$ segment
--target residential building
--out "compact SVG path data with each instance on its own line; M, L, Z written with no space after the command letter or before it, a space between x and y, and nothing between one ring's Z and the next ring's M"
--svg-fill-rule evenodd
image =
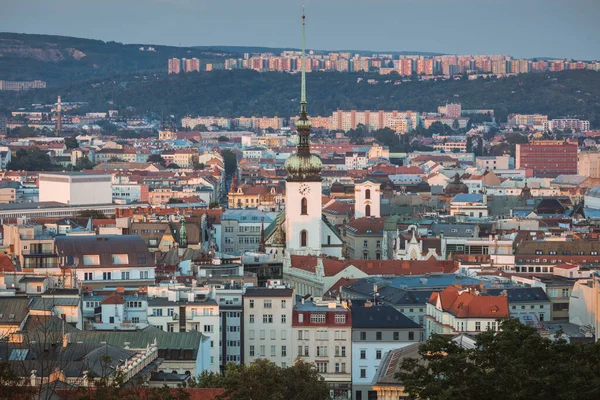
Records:
M295 304L292 316L292 345L290 350L294 358L299 357L304 361L315 365L318 371L329 387L332 399L347 399L351 397L352 376L351 371L352 360L351 355L351 349L352 315L345 301L316 297L301 300Z
M522 287L517 288L497 289L491 289L485 290L484 294L491 296L506 296L508 299L508 303L511 317L516 318L525 315L535 315L540 322L551 320L552 304L549 298L541 287Z
M487 195L475 194L458 194L450 201L450 216L459 216L479 218L484 218L488 216Z
M210 370L214 372L220 372L220 366L219 360L220 329L219 306L215 300L206 297L202 297L191 291L187 292L169 290L167 298L154 298L148 300L148 324L169 333L178 332L191 332L195 331L200 332L210 340Z
M378 260L382 259L383 248L382 247L384 222L386 218L365 217L361 218L356 218L344 225L342 232L342 237L345 247L345 256L347 259Z
M65 283L65 287L74 287L101 288L130 287L137 288L154 284L155 278L155 266L153 258L142 238L136 235L100 235L96 236L59 236L54 239L54 252L58 257L58 263L61 270L71 274L73 281Z
M581 151L578 155L578 168L577 175L593 178L600 178L600 152Z
M468 290L460 290L452 285L440 292L434 292L427 303L427 312L425 324L427 338L433 334L452 335L462 333L476 334L488 330L497 331L499 327L498 319L510 318L509 304L507 296L490 296L478 295Z
M381 362L389 351L405 347L423 340L423 328L389 305L377 305L368 300L362 305L355 305L351 306L352 321L352 399L365 400L376 398L376 394L371 388L371 384L379 369Z
M34 89L46 89L46 82L41 80L27 81L12 81L0 80L0 91L18 91Z
M476 157L476 163L477 167L481 170L495 170L497 169L502 170L506 170L510 169L511 156L507 155L503 155L501 156L482 156Z
M229 254L240 255L246 252L253 252L257 251L261 243L262 234L264 227L272 223L272 218L267 214L261 211L255 210L227 210L221 216L221 224L222 234L220 247L225 253Z
M577 143L570 143L561 141L542 140L532 142L528 144L516 144L516 169L524 169L531 170L534 177L556 177L559 175L576 175L578 166L578 147Z
M168 60L168 74L179 74L181 70L181 60L177 58L172 58Z
M293 348L292 321L295 298L293 289L280 286L275 286L264 288L247 288L243 301L243 317L244 363L249 364L260 358L265 358L282 367L291 366L296 356Z

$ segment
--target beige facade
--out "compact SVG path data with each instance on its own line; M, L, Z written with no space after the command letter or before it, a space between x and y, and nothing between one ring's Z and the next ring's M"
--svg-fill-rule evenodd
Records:
M594 178L600 178L600 152L582 152L578 154L578 175Z
M5 204L14 203L16 198L16 189L14 188L0 188L0 204Z

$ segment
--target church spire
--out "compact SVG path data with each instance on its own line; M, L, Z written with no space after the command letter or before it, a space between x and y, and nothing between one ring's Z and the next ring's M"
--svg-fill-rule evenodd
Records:
M306 114L306 76L305 78L306 72L306 66L305 43L305 20L304 5L302 8L302 45L301 60L302 64L301 69L301 114Z
M311 123L308 117L307 111L306 90L306 60L305 37L305 15L303 6L302 19L302 41L301 64L301 86L300 115L295 124L298 135L298 139L297 152L286 160L285 167L288 174L287 181L321 181L320 175L322 168L322 164L321 160L310 152L310 139Z

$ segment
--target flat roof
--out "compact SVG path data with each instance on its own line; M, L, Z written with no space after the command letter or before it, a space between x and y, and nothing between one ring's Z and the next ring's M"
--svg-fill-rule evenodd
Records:
M115 207L119 205L111 203L101 204L79 205L73 205L52 201L47 202L20 203L0 204L0 211L25 210L41 209L54 208L79 208L86 207L90 208L103 207L109 207L107 206Z
M71 176L99 176L97 175L106 176L111 176L110 174L102 173L91 173L85 172L65 171L61 171L57 172L41 172L37 175L50 175Z

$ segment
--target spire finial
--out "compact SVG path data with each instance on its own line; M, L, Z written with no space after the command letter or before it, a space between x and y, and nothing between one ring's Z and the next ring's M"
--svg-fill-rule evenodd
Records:
M306 112L306 85L305 80L306 67L305 44L305 21L304 4L302 7L302 51L301 56L302 60L301 79L301 112Z

